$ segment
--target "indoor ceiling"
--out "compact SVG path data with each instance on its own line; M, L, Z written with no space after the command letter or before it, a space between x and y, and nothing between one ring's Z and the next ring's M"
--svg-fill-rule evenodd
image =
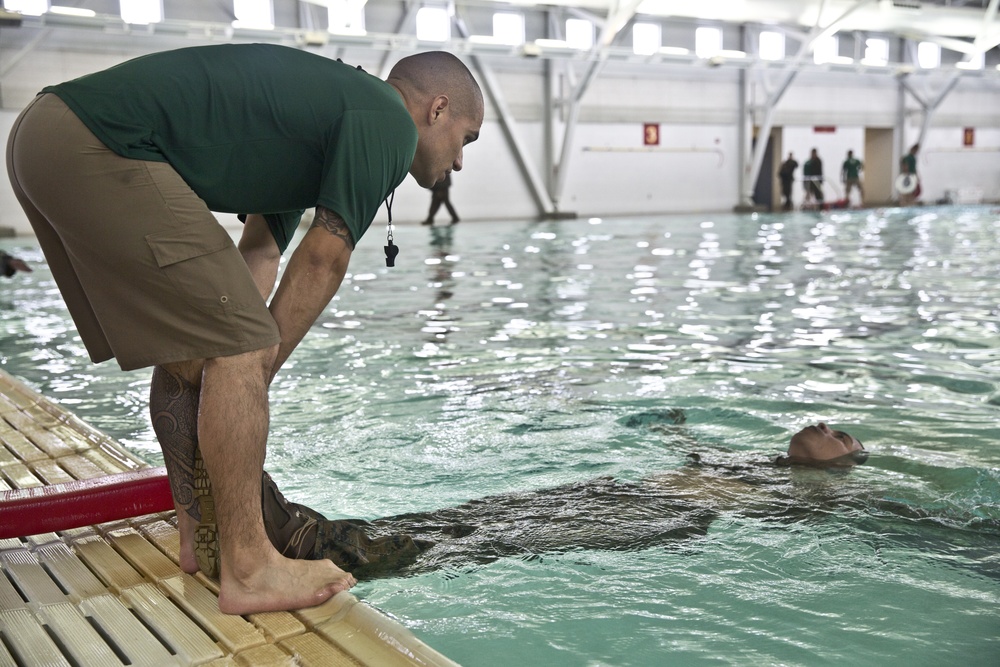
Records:
M970 60L1000 45L999 0L542 0L398 0L405 9L406 22L412 23L412 16L421 5L491 8L499 10L515 7L538 10L553 7L594 20L601 34L587 58L630 59L632 50L619 48L620 54L615 53L614 38L633 20L645 17L674 18L688 21L773 27L799 37L801 43L813 43L820 35L841 32L877 33L897 36L915 41L934 41L944 48L967 55ZM309 28L280 26L269 30L236 29L223 11L217 21L165 20L155 26L144 27L150 32L217 38L241 37L274 41L290 40L312 46L334 43L340 46L363 46L387 51L417 47L416 37L401 23L392 33L338 34L334 37ZM43 17L25 17L25 25L40 27L65 27L99 29L111 33L133 30L123 25L120 18L109 14L88 18L48 14ZM461 33L450 47L470 53L488 53L492 55L562 57L572 51L567 49L516 48L474 43ZM298 0L303 3L327 7L333 0ZM395 0L367 0L370 4L391 5ZM117 6L117 2L95 1L95 5ZM88 0L79 0L73 5L87 7ZM217 9L228 4L229 0L218 0ZM365 0L336 0L363 4Z
M841 18L840 30L881 32L919 39L929 35L971 39L981 38L985 33L995 46L1000 40L1000 23L997 19L997 0L547 0L540 2L533 0L508 0L508 4L519 6L561 6L587 10L600 17L642 15L732 22L800 26L804 29L827 25Z

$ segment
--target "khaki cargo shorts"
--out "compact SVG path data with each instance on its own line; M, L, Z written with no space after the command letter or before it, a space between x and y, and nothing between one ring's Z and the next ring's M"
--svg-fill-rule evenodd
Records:
M114 153L98 140L55 94L38 95L16 120L8 141L7 166L13 189L34 230L50 268L93 362L116 358L123 370L188 360L228 356L268 347L281 341L279 332L233 240L197 195L167 163L126 159Z

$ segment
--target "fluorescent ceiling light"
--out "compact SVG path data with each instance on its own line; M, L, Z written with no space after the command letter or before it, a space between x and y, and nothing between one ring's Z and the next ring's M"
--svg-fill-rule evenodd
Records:
M658 53L664 55L668 55L683 56L690 55L690 50L686 48L681 47L667 46L659 48Z
M72 7L58 6L52 6L48 9L50 13L62 15L93 18L96 17L96 12L92 10Z
M563 40L541 38L534 40L534 45L543 48L561 48L565 49L571 47L567 41Z

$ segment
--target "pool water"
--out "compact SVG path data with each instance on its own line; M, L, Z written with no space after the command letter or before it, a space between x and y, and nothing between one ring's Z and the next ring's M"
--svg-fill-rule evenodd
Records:
M274 381L268 467L287 495L332 516L372 519L407 512L426 512L486 496L543 489L605 476L634 483L683 467L692 450L708 461L767 462L801 426L823 420L857 435L872 453L869 463L848 473L769 471L778 498L721 511L702 537L591 548L586 537L568 549L532 550L482 561L457 557L440 566L358 584L354 593L402 621L427 643L463 665L887 665L996 664L1000 654L1000 304L1000 210L984 206L762 215L707 215L540 222L499 221L442 228L398 226L396 267L386 269L377 225L360 245L340 293ZM37 248L22 238L1 243L37 269L0 284L3 367L155 463L161 461L145 408L149 374L90 364ZM630 520L611 513L587 515L595 533ZM534 516L539 531L560 531L560 521Z

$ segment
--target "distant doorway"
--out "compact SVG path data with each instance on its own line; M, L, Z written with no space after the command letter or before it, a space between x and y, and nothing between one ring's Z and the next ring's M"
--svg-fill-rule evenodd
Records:
M893 181L895 173L895 166L893 161L894 143L894 130L890 128L865 128L865 139L863 180L865 195L865 204L869 206L877 206L889 204L893 199Z

